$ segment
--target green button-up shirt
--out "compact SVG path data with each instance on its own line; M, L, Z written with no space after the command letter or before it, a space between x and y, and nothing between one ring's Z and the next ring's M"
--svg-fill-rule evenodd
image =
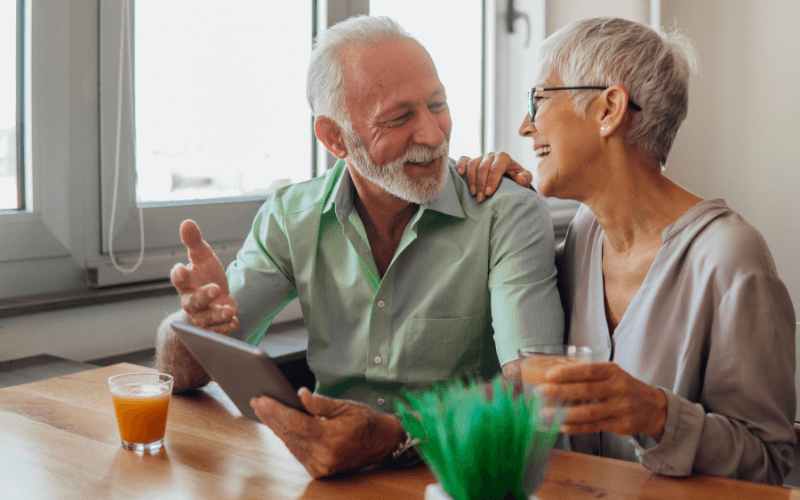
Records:
M534 192L503 179L495 195L480 204L470 195L466 184L450 164L445 188L437 198L420 208L406 228L393 258L383 277L378 272L363 225L354 206L354 187L343 160L332 169L317 178L277 190L264 204L256 216L250 234L227 272L230 288L240 308L238 336L254 344L259 343L274 315L298 296L309 337L307 360L318 381L317 392L334 397L352 399L391 411L398 391L470 374L489 379L497 373L501 365L518 358L518 350L539 343L563 343L563 313L557 289L552 225L545 199Z

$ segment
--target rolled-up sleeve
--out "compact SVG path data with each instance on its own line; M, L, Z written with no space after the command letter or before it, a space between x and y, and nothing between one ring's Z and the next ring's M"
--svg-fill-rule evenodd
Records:
M491 299L492 323L497 354L501 365L518 358L518 350L538 344L559 344L564 342L564 315L557 286L553 228L548 206L542 197L531 191L515 190L514 196L507 197L506 202L497 207L490 238L490 267L489 284Z

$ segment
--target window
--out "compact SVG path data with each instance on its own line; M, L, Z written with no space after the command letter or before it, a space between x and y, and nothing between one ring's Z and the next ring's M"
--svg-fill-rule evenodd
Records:
M283 185L311 178L313 171L312 124L303 86L312 37L313 10L311 2L276 3L247 0L205 4L201 10L193 0L172 1L138 0L126 16L127 1L104 2L100 10L100 123L102 235L101 247L89 264L94 285L100 286L165 278L174 263L176 252L182 253L178 232L180 222L188 217L197 221L207 241L213 244L225 266L232 259L249 230L254 215L268 194ZM111 250L124 268L134 268L142 243L146 251L142 266L129 275L111 266ZM135 105L131 102L131 79L134 87ZM109 234L113 221L113 243ZM140 231L143 219L144 244Z
M240 0L209 4L198 10L196 0L141 1L136 2L135 23L136 168L138 175L138 195L141 202L147 204L169 204L177 201L266 196L280 186L311 178L311 132L304 87L296 83L305 76L311 37L311 6L309 2L286 3L279 9L269 2Z
M22 6L21 2L4 1L0 5L0 67L5 68L0 74L0 210L17 210L22 208L21 189L22 176L19 175L18 160L18 112L21 103L22 89L20 85L21 72L19 63L22 59L21 53L22 47L21 32L18 28L18 21L24 17L16 11Z

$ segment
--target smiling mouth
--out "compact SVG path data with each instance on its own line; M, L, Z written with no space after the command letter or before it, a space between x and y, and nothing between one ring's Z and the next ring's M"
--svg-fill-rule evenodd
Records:
M550 153L550 146L542 146L534 151L535 154L537 158L542 158L546 156Z
M426 167L432 164L436 159L437 158L435 158L425 162L406 162L409 164L422 167Z

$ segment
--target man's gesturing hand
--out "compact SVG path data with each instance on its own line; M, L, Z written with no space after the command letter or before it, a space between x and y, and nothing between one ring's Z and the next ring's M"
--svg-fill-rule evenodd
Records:
M404 429L396 417L376 411L368 405L352 401L333 399L313 394L305 387L298 392L302 403L311 416L292 409L267 396L252 399L250 403L256 414L279 437L312 477L319 478L377 463L387 458L396 447L405 437Z
M226 335L239 328L238 305L229 292L226 274L219 260L209 245L203 239L199 228L193 220L184 220L180 228L181 240L188 250L189 264L176 264L171 271L170 277L181 298L182 308L189 315L196 326Z

